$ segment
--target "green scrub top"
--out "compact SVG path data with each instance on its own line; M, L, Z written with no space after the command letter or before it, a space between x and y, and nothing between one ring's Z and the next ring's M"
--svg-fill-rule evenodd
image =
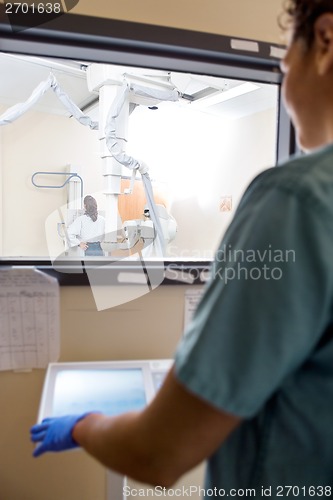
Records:
M243 418L243 422L208 460L206 479L206 498L224 497L281 498L296 498L331 497L333 484L333 336L332 315L333 283L333 145L308 155L292 159L280 167L266 170L251 183L244 195L217 252L210 281L192 322L187 329L176 353L175 366L177 377L188 389L217 408Z

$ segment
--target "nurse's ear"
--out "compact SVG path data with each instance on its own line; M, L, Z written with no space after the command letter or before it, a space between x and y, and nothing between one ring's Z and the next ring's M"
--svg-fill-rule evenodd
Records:
M319 75L324 76L331 72L333 76L333 13L325 13L320 16L316 21L314 25L314 47L316 51L316 61L318 73Z

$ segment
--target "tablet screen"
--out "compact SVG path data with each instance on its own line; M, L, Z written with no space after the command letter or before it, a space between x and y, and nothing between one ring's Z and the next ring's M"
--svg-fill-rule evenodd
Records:
M93 369L63 370L57 374L55 382L52 415L57 416L72 414L78 414L90 411L99 411L107 415L114 416L128 411L139 410L145 407L147 402L145 393L143 372L141 368L133 369Z

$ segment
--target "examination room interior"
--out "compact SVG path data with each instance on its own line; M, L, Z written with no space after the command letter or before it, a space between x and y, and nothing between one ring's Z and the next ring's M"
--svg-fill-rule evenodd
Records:
M212 258L221 236L231 220L243 191L255 175L276 163L278 85L257 84L207 111L204 100L189 110L189 103L164 103L157 109L135 110L129 118L128 142L131 153L147 162L157 203L165 207L177 226L177 231L171 235L166 251L166 260L206 261ZM105 212L103 165L98 153L98 132L82 126L63 112L55 96L51 96L9 126L0 127L0 195L1 209L0 253L5 258L23 257L40 260L49 256L56 258L63 250L62 227L57 225L55 214L68 200L68 190L40 188L31 182L35 172L77 173L84 180L83 192L95 196L101 213ZM93 289L88 286L60 286L60 362L171 359L182 334L186 317L186 295L188 291L201 293L203 285L192 285L185 280L182 284L156 286L150 293L134 295L133 301L123 299L98 307ZM0 393L2 400L0 418L0 500L105 500L107 492L105 469L84 453L78 452L46 456L39 460L33 459L28 429L36 421L46 369L0 371ZM277 21L283 0L213 0L207 5L198 0L183 2L172 0L164 5L142 0L139 8L135 0L126 0L110 7L106 0L79 0L72 13L185 29L277 44L282 44ZM0 93L0 117L13 104L24 101L39 83L52 73L68 94L82 93L81 99L86 98L82 73L86 60L66 71L60 64L4 54L0 53L0 74L5 75ZM217 79L173 72L171 79L177 87L194 94L216 86L228 92L245 84L234 79ZM119 207L119 220L143 219L144 197L139 176L134 186L135 204L129 194ZM202 484L203 464L180 480L179 484ZM39 175L35 183L57 185L58 179ZM87 110L93 117L96 110L90 102ZM80 181L74 178L74 189L81 189ZM126 297L126 286L122 286L122 297Z

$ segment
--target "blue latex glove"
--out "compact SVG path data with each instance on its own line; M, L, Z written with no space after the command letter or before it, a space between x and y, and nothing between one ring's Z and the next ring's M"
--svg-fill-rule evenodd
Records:
M35 458L46 452L56 452L68 450L74 448L79 447L78 443L72 438L72 431L77 422L81 420L91 413L90 412L79 415L71 415L59 417L47 418L40 423L33 426L30 431L31 435L31 440L36 443L41 442L39 446L35 448L33 455Z

